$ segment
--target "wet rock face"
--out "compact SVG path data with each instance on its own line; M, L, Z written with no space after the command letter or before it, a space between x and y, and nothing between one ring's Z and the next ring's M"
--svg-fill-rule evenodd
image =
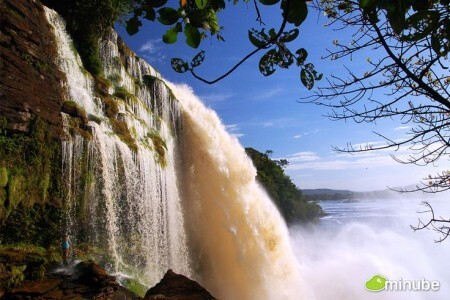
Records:
M34 115L39 117L50 125L50 129L56 136L60 132L61 124L60 110L64 99L63 89L61 84L64 80L64 75L59 69L55 61L57 56L56 45L50 26L46 19L42 5L39 1L25 0L2 0L0 6L0 115L6 118L8 123L7 127L10 131L21 132L28 132L30 121Z
M168 270L161 281L152 288L148 290L144 298L145 300L158 299L183 300L212 300L216 299L205 289L196 282L182 275L174 273L172 270Z

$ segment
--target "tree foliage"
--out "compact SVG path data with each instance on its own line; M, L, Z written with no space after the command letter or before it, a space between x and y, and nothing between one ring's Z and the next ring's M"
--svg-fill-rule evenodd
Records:
M257 170L257 178L264 187L275 203L283 216L288 223L313 221L324 214L320 206L314 202L307 202L301 190L297 188L288 176L284 172L283 168L288 164L286 160L272 160L269 156L272 152L267 150L266 153L262 153L252 148L246 148L246 152L252 160Z
M261 73L265 76L271 75L279 68L286 69L294 65L300 68L299 81L310 90L316 81L321 79L322 75L317 72L313 64L306 62L307 51L303 48L292 50L286 45L299 37L299 27L307 17L309 11L305 0L253 0L259 27L248 29L248 38L255 49L241 59L238 63L216 79L208 80L196 74L196 68L202 64L206 56L204 51L199 52L190 63L180 58L173 58L171 62L172 68L177 72L182 73L189 72L196 78L206 83L211 84L219 81L229 75L248 59L260 51L266 51L261 57L258 66ZM165 43L172 44L177 43L179 35L184 34L186 44L193 48L197 49L201 43L208 35L217 37L217 41L225 41L222 32L223 27L219 26L217 14L226 9L226 0L186 0L180 1L178 6L174 7L166 6L167 0L154 1L146 0L133 1L134 13L126 22L127 32L131 35L137 33L142 25L142 18L151 21L157 21L162 25L168 27L162 38ZM280 8L282 21L278 29L274 28L266 28L259 12L259 5L271 6ZM234 0L232 4L238 4L239 0ZM240 2L250 2L250 0L244 0Z
M327 58L334 60L340 60L364 54L367 56L368 69L358 74L349 67L347 76L333 75L328 80L328 85L320 88L308 101L332 108L331 118L337 120L352 120L358 123L375 123L382 119L399 118L403 124L408 124L411 128L404 139L395 140L378 133L387 142L381 146L368 145L356 148L351 145L347 148L335 150L353 153L381 149L407 149L411 152L409 158L405 160L395 159L402 163L425 165L435 163L441 158L448 158L450 142L450 96L448 62L450 26L449 16L450 12L449 1L383 1L379 0L341 1L323 0L315 3L317 8L323 11L329 18L328 26L333 26L337 31L352 32L350 43L334 41L335 49L329 51ZM450 189L450 172L444 171L429 178L415 189L430 192L442 191Z

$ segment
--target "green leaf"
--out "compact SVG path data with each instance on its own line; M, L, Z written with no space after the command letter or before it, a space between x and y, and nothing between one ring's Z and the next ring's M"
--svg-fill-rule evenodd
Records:
M277 64L279 66L283 68L289 68L292 64L294 60L294 58L291 52L285 47L281 47L281 45L279 45L280 48L278 52L277 51L277 56L275 57L275 61Z
M210 0L210 4L213 10L217 11L221 9L225 9L225 1L223 0Z
M359 4L360 8L366 8L371 6L377 1L375 0L359 0Z
M288 22L293 24L298 27L306 19L308 11L306 1L302 0L292 0L288 2L290 3L289 10L287 7L287 2L285 1L282 2L283 16L284 17L286 17L287 21Z
M202 64L204 60L205 56L205 51L202 50L202 51L197 54L192 60L191 65L192 67L196 67Z
M195 0L196 6L200 9L204 9L206 6L208 2L208 0Z
M302 69L300 75L302 84L308 89L311 90L314 85L314 77L312 73L308 70L306 69Z
M176 42L178 37L178 31L176 27L172 27L164 33L163 38L163 42L167 44L172 44Z
M271 28L268 33L269 33L269 37L272 38L273 38L277 35L277 31L276 33L275 28Z
M164 25L171 25L177 22L179 18L179 14L178 13L175 9L167 7L166 7L159 9L158 12L160 16L158 17L158 21Z
M186 37L186 43L191 47L196 49L199 45L201 40L201 35L198 29L192 26L190 23L186 24L184 31L184 33Z
M281 0L259 0L260 3L264 5L273 5L279 2Z
M412 29L416 30L410 30L409 34L401 36L403 40L412 42L417 41L424 38L430 34L434 31L438 29L439 23L440 13L436 11L420 11L409 17L405 22L405 28Z
M297 64L298 66L303 65L306 60L306 59L308 55L307 51L303 48L300 49L296 51L297 57Z
M146 7L145 10L146 14L144 18L151 21L154 21L156 17L156 13L154 9L151 7Z
M265 54L264 54L260 60L259 65L260 72L265 76L269 76L275 72L275 62L276 62L278 58L277 59L278 54L275 49L271 49Z
M133 18L129 19L126 23L126 30L129 35L133 35L137 33L138 32L140 27L142 24L142 22L137 18L139 17L134 16Z
M171 65L174 70L175 71L179 73L184 73L189 70L189 67L187 63L183 60L179 58L172 58L171 61Z
M263 28L261 32L258 32L254 29L252 29L248 31L248 36L250 41L255 47L260 48L264 47L267 41L266 41L264 37L265 33Z
M284 33L280 36L279 41L285 43L290 42L294 40L298 37L299 33L299 31L298 29L294 29L287 32L282 32Z

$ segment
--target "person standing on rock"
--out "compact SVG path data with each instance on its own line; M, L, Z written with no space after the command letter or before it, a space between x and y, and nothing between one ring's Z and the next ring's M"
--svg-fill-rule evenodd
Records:
M68 235L65 235L63 240L62 241L61 245L63 257L63 262L66 266L68 262L68 260L70 249L71 244L70 239Z

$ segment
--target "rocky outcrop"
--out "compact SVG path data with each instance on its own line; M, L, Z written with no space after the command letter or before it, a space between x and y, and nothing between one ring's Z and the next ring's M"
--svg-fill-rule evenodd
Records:
M92 261L85 261L66 267L56 264L48 273L42 274L42 278L36 278L32 281L29 276L20 284L10 288L0 288L0 298L5 299L96 299L106 299L129 300L142 299L118 284L116 277L110 275L102 268L97 264ZM148 300L152 299L165 300L212 300L216 299L205 289L196 282L182 275L174 273L171 269L168 271L159 283L147 291L144 299ZM20 263L26 263L24 259ZM14 253L20 256L19 252Z
M147 292L144 298L146 300L156 299L179 300L212 300L216 299L205 289L201 285L194 281L182 275L176 273L169 269L160 282L150 289Z
M57 51L53 35L45 16L42 4L38 1L26 0L2 0L0 4L0 102L0 116L7 118L7 127L10 131L21 132L28 132L32 117L37 116L50 125L50 131L57 136L61 130L61 121L60 112L64 98L63 89L61 83L65 77L56 64Z
M135 295L119 285L114 276L108 275L106 271L92 261L86 261L78 264L70 268L62 268L56 269L48 275L45 279L36 281L26 281L19 286L8 290L4 295L4 299L95 299L99 300L104 299L115 299L128 300L139 299Z

